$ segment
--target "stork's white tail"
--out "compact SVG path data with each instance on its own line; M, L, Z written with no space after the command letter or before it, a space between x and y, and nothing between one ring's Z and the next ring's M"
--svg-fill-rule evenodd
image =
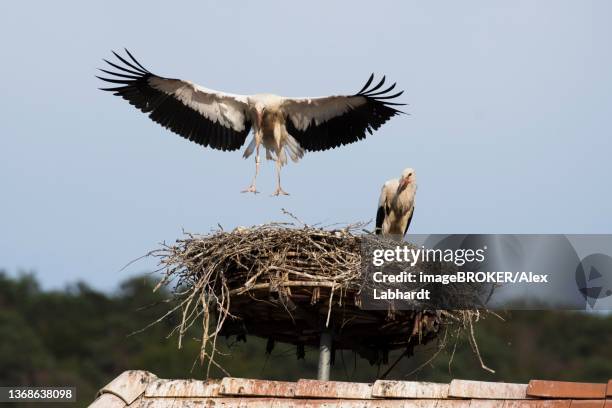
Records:
M305 150L300 145L295 138L294 138L286 131L282 125L277 123L274 128L275 140L280 140L284 139L284 145L279 143L284 149L277 153L282 166L287 163L287 154L293 162L296 162L303 157ZM244 159L251 156L255 150L257 145L255 138L254 136L242 155ZM272 152L267 145L266 147L266 159L270 160L273 159Z
M256 144L255 137L253 137L250 143L246 149L243 154L243 158L247 158L251 156L254 151L256 147Z
M303 157L305 151L299 144L290 134L286 133L286 149L293 162L296 162Z

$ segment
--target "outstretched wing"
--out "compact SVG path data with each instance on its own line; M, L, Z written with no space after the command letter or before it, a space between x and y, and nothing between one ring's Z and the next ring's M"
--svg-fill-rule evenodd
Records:
M97 77L104 81L119 85L111 88L100 88L123 98L149 116L154 121L185 138L202 145L221 150L236 150L243 144L251 127L246 96L223 93L202 87L189 81L161 77L151 73L140 64L126 48L128 60L113 52L119 61L115 63L103 60L116 70L112 71L101 69L101 71L112 76L111 78Z
M369 88L374 78L373 73L363 88L356 95L346 96L333 96L317 98L285 98L281 106L288 120L286 126L288 131L300 144L304 149L312 151L319 151L333 148L358 141L366 137L366 132L371 134L392 117L402 112L394 108L403 104L389 101L401 95L402 91L393 94L389 93L395 88L395 83L383 90L378 91L384 84L385 80L384 76L376 86Z

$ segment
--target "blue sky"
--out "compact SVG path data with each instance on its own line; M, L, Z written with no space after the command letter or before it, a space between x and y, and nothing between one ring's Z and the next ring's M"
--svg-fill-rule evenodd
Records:
M3 2L0 6L0 36L2 40L0 150L0 267L11 273L33 269L46 287L61 287L78 279L107 290L129 275L151 269L155 263L144 260L120 272L121 266L165 241L173 242L185 230L205 233L219 223L226 228L286 219L279 209L286 208L306 221L327 223L362 221L374 218L380 185L409 166L417 169L418 189L413 233L612 233L611 200L612 25L612 3L604 1L481 1L415 1L205 2L65 2ZM384 73L406 91L402 98L410 115L396 118L364 142L331 151L307 154L300 164L284 167L282 183L291 196L272 199L274 167L271 162L263 164L258 186L263 194L252 196L238 193L251 182L254 162L242 160L241 152L227 153L201 148L159 127L122 100L97 90L101 83L93 76L113 49L129 48L152 72L187 79L208 87L236 93L272 92L293 97L357 92L371 72Z

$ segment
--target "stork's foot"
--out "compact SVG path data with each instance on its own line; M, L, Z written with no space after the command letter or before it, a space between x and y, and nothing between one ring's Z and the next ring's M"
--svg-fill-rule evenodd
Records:
M274 196L285 195L289 195L289 193L285 192L282 188L278 187L277 188L273 194L271 195Z
M258 190L257 192L255 185L253 184L246 189L241 191L241 193L252 193L256 194L260 192Z

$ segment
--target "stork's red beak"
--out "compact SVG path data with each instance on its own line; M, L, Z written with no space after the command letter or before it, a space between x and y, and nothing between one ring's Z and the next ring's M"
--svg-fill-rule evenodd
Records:
M399 185L399 190L400 192L404 190L410 183L410 177L403 177L405 178L401 178Z

